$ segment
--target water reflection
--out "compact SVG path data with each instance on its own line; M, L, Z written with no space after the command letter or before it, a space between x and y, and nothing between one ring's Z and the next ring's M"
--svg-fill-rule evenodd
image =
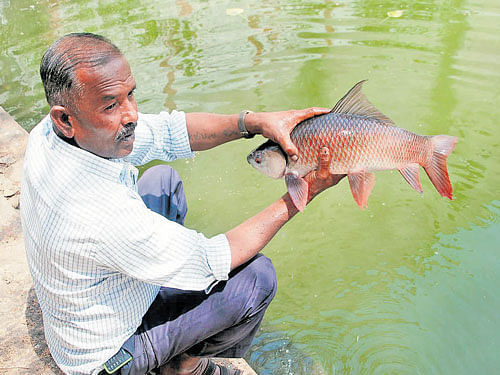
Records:
M270 358L277 348L280 355L275 361L280 374L303 374L301 369L287 368L279 358L287 358L287 348L294 347L296 358L304 358L306 364L310 355L317 366L332 374L373 374L396 373L401 374L430 373L473 374L478 365L475 356L479 355L485 360L481 365L482 373L493 373L500 363L495 350L491 350L498 327L496 316L500 303L500 296L488 286L495 285L500 281L498 271L500 261L496 249L498 245L500 202L496 200L486 207L490 214L481 225L459 230L452 235L439 235L431 249L431 254L418 254L410 257L419 268L417 272L412 267L402 266L397 269L387 292L383 290L372 289L370 294L363 296L358 306L341 309L321 310L314 318L299 320L295 312L285 314L280 318L270 322L277 332L286 327L282 335L274 337L267 326L248 359L258 368L272 362ZM483 333L488 331L492 334L485 340ZM306 354L300 352L299 348L307 348ZM315 358L317 353L329 353L325 355ZM358 288L356 284L350 283L350 287ZM449 351L452 347L460 353ZM477 244L477 238L481 238L481 244ZM376 276L380 271L372 272ZM351 293L347 287L346 294Z

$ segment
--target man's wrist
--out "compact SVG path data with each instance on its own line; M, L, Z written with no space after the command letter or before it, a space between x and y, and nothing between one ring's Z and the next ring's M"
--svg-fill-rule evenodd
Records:
M252 138L256 135L254 134L256 133L249 131L246 121L246 118L248 114L253 113L252 111L248 110L244 110L242 111L241 111L238 117L238 128L242 137L245 138Z

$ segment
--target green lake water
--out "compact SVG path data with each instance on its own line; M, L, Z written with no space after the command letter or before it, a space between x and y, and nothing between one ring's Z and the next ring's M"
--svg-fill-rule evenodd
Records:
M396 171L377 172L375 185L365 211L361 211L353 200L347 181L321 195L277 235L263 252L272 258L278 274L279 291L246 360L261 374L500 374L500 154L500 4L498 0L340 1L48 1L0 0L0 105L29 131L48 111L38 73L40 57L52 41L68 32L85 31L103 34L113 40L127 56L138 86L137 98L141 112L177 110L235 113L243 109L268 111L313 106L332 107L355 82L369 78L364 90L368 98L399 126L420 134L450 134L460 139L448 162L455 200L441 198L421 169L423 196L415 192ZM246 154L263 141L258 137L251 140L241 140L172 163L184 179L189 208L186 225L211 236L228 230L279 197L285 190L284 182L269 179L252 169L246 162Z

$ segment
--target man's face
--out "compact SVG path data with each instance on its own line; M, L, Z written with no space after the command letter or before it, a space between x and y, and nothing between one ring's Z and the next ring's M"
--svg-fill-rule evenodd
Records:
M102 157L109 158L119 158L127 156L133 150L134 131L138 117L136 101L134 95L135 81L131 73L130 68L124 56L116 56L104 65L91 68L80 68L76 70L76 76L82 85L81 96L75 98L76 110L70 113L70 119L74 132L74 139L79 147Z

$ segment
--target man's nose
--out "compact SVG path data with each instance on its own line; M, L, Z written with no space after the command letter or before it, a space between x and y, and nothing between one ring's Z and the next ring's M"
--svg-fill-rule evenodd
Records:
M137 106L136 105L134 101L127 98L127 99L122 107L122 117L121 115L122 124L133 123L137 122L138 118Z

